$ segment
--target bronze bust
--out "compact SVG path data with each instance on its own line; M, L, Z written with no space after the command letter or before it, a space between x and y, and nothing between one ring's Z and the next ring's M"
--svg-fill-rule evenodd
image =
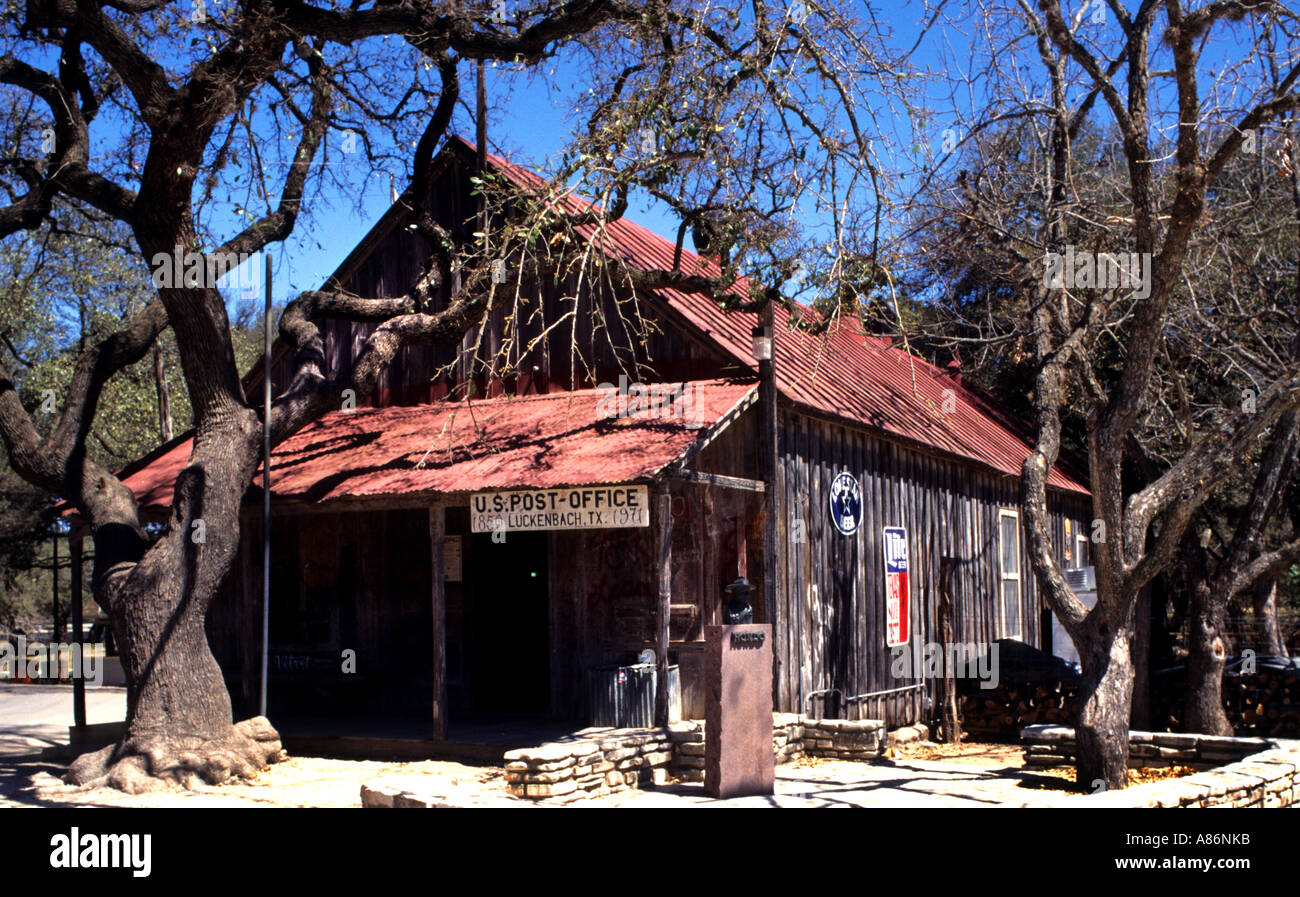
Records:
M723 612L723 621L725 625L748 624L753 622L753 610L749 600L751 586L747 579L741 577L724 588L729 597Z

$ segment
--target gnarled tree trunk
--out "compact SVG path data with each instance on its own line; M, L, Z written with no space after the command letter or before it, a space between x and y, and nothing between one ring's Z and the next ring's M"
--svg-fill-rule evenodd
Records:
M1116 625L1110 618L1090 621L1078 648L1082 673L1079 716L1076 727L1077 761L1077 781L1081 787L1092 792L1125 788L1128 783L1127 774L1129 751L1129 713L1134 681L1134 670L1131 655L1132 629L1125 625Z
M259 717L235 725L225 681L207 642L204 619L234 560L239 540L239 505L257 465L261 421L247 408L201 427L189 466L180 474L169 532L147 551L142 532L112 524L96 529L95 595L110 617L128 683L127 729L118 744L78 758L70 767L68 781L84 786L108 785L133 793L174 784L190 787L199 782L214 784L233 776L246 777L284 756L278 735L268 721ZM119 577L114 569L130 570Z
M1185 552L1189 582L1189 629L1184 731L1216 735L1232 735L1233 731L1223 707L1222 684L1227 654L1223 634L1224 606L1227 600L1215 600L1212 586L1205 572L1204 553L1193 533L1188 532Z
M1268 552L1257 552L1257 546L1293 468L1297 446L1300 442L1300 416L1291 411L1280 418L1259 461L1259 471L1230 543L1213 576L1208 573L1205 549L1194 533L1189 531L1182 544L1189 581L1189 645L1187 689L1185 699L1185 731L1228 736L1234 733L1223 708L1222 683L1227 654L1224 621L1230 598L1262 579L1275 578L1279 567L1288 564L1300 548L1296 541ZM1300 356L1300 337L1291 346L1293 357Z

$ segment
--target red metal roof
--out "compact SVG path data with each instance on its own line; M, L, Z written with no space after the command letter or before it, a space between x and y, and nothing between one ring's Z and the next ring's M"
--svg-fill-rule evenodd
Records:
M272 454L271 487L273 495L309 501L412 492L452 492L626 482L652 476L686 452L755 390L753 382L713 380L681 384L691 398L669 415L599 419L596 410L603 393L595 389L530 396L334 412L309 425L278 446ZM192 440L180 439L122 474L141 506L170 506L175 478L189 461Z
M960 383L947 372L863 330L859 321L840 320L825 338L790 329L787 310L778 307L775 358L778 387L787 398L810 408L863 423L951 455L975 461L1007 475L1019 476L1033 431L982 391ZM655 291L670 307L739 362L755 367L750 334L758 315L723 311L709 296L665 289ZM627 219L617 219L598 233L590 226L583 232L607 253L638 269L672 269L676 245ZM536 174L489 153L489 163L520 186L536 190L543 182ZM718 263L682 248L681 263L683 272L718 278L720 270ZM1088 487L1057 465L1049 475L1049 486L1087 494ZM588 202L570 194L564 204L573 209L589 208ZM742 280L735 287L743 291L747 284Z

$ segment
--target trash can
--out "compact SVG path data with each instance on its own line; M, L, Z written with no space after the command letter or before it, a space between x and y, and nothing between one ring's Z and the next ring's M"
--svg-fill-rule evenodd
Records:
M588 671L588 704L591 726L629 728L654 726L655 720L656 689L657 669L655 664L643 663L630 665L611 665L594 668ZM681 720L681 692L679 667L671 664L668 668L669 722Z

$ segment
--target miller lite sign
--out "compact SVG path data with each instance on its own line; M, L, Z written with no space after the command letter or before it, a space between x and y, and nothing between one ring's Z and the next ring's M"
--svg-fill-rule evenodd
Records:
M887 647L907 645L910 637L909 627L910 617L908 571L908 545L905 527L887 527L883 529L884 539L886 624Z

